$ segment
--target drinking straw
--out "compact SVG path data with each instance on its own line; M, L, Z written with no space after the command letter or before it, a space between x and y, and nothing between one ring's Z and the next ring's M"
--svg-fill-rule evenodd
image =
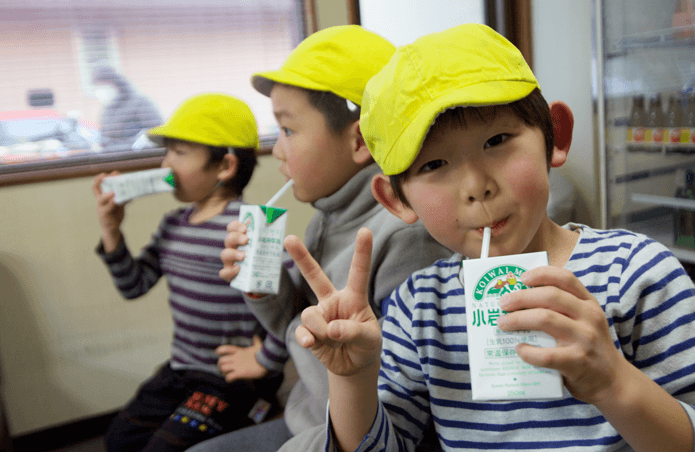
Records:
M489 247L491 236L491 228L489 227L484 227L484 231L480 258L483 259L488 258L489 251Z
M280 190L264 205L267 207L271 207L292 185L293 184L293 180L291 179L287 182L286 182Z

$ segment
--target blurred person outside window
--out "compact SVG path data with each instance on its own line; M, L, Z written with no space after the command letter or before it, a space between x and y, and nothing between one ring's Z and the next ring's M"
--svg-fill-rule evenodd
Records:
M138 93L136 89L126 77L120 74L111 66L104 64L99 64L93 72L93 81L97 86L95 94L104 107L99 119L101 131L101 144L103 152L111 152L128 151L133 149L133 145L142 133L147 130L163 123L162 117L152 102L142 95Z

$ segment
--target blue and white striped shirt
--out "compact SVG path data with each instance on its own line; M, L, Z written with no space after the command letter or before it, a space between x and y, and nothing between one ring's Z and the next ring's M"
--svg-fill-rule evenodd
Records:
M462 257L458 255L415 273L382 303L384 313L382 363L379 379L380 406L372 428L357 451L413 451L427 426L433 423L443 450L490 451L548 450L575 451L627 451L632 450L595 407L573 398L565 388L563 399L547 401L473 402L471 395L471 381L469 373L464 289L459 276ZM695 287L676 258L662 245L642 235L623 230L601 231L578 225L567 225L580 230L580 238L565 268L573 272L604 308L615 345L629 361L680 401L693 422L695 415ZM327 450L335 449L329 426Z
M108 267L117 288L125 298L137 298L150 290L162 275L166 276L169 289L169 300L174 324L172 350L170 364L173 369L194 369L220 375L216 365L218 358L214 351L220 344L250 345L253 335L263 332L262 326L248 308L239 292L218 276L223 265L219 254L223 248L227 224L238 218L241 201L231 201L222 213L202 224L191 224L188 220L193 210L192 206L183 207L171 212L164 217L148 245L144 247L138 257L134 259L123 241L112 253L104 254L101 245L97 251ZM273 372L281 371L288 355L283 341L267 333L262 347L256 356L260 364Z

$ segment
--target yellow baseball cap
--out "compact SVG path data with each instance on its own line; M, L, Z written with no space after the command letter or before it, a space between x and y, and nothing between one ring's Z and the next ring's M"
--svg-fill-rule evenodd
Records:
M182 102L164 125L150 129L147 136L157 144L163 145L164 138L173 138L218 147L250 148L258 149L259 143L257 125L254 115L246 103L232 96L222 93L203 93L189 98Z
M345 25L326 28L311 35L301 42L290 54L279 70L267 71L254 74L251 79L253 87L263 95L269 96L274 83L280 83L307 89L330 92L361 106L364 88L370 78L374 75L389 61L395 50L395 46L379 35L356 25Z
M487 26L478 24L463 24L438 33L423 36L411 44L400 47L384 68L367 83L361 107L360 130L373 157L386 175L398 174L407 170L419 153L426 135L437 116L446 109L462 106L487 106L511 103L529 95L539 84L519 50L505 38Z

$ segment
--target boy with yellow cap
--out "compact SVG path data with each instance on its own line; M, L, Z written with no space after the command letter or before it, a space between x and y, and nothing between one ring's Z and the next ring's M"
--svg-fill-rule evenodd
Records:
M206 93L191 97L183 102L164 125L149 130L148 137L168 150L161 166L172 170L175 186L174 196L180 201L191 204L166 214L149 243L136 258L131 256L120 229L124 216L124 206L114 203L114 193L101 193L101 183L106 174L96 176L93 186L102 233L102 239L97 251L107 266L120 293L128 300L141 296L154 286L161 276L165 276L170 290L169 302L174 322L171 357L154 376L142 385L135 396L112 422L105 436L107 450L116 452L139 451L182 451L194 444L226 432L253 424L249 414L256 403L262 400L272 403L282 379L282 365L287 356L284 344L265 331L246 305L239 291L231 288L218 274L222 266L219 255L224 246L227 223L238 218L242 194L253 173L258 145L256 121L249 107L242 101L226 94ZM218 354L225 354L224 366L218 360Z
M254 74L252 84L259 92L270 97L281 132L272 154L280 163L280 173L294 181L292 188L297 200L313 204L317 211L307 228L305 239L310 252L322 265L330 279L336 284L344 284L348 273L356 232L361 225L368 225L374 232L373 266L370 273L372 282L366 292L371 308L379 316L380 302L410 273L452 253L433 240L421 224L407 225L391 215L373 198L370 187L373 178L380 173L361 137L358 122L363 91L367 82L392 57L395 47L379 35L354 25L327 28L308 37L292 52L279 70ZM300 347L295 340L295 329L301 323L300 308L316 304L316 298L295 267L283 274L278 295L251 294L245 297L250 307L272 334L285 339L299 377L288 398L283 419L235 432L194 447L191 451L251 450L256 451L304 451L322 449L328 394L327 371L311 352ZM221 274L230 280L238 271L236 263L244 257L235 247L247 241L244 225L238 222L230 225L224 254L225 268Z
M602 231L578 224L556 225L547 216L548 170L566 162L574 122L569 107L561 102L545 103L537 82L521 54L511 43L486 26L467 24L421 38L399 49L389 63L366 85L360 127L372 154L385 173L372 183L375 196L387 209L407 223L421 220L436 239L457 254L414 274L382 303L383 331L363 294L369 283L369 231L359 231L348 286L337 292L295 237L286 239L285 246L319 297L319 304L304 311L297 341L314 352L329 370L330 391L327 451L413 451L428 426L434 425L442 450L692 451L695 420L695 287L676 258L664 246L642 235L623 230ZM508 293L499 300L504 313L496 322L500 331L541 330L556 338L557 347L544 348L519 343L515 351L527 364L559 370L564 380L564 392L560 400L516 400L489 403L472 399L462 265L463 256L480 257L484 226L492 228L489 256L546 251L551 265L528 270L520 278L529 289Z

